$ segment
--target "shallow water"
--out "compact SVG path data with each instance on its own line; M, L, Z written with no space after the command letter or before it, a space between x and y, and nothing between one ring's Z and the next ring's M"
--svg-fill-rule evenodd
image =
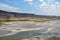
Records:
M21 21L9 22L3 22L3 25L0 26L0 35L1 33L0 37L3 36L11 35L24 31L37 30L40 30L40 32L38 31L40 33L41 32L44 36L44 34L53 35L54 34L55 35L59 34L57 35L60 35L60 20L57 20L53 21L41 22L29 21ZM4 32L3 33L3 31L4 31ZM10 31L12 32L9 32ZM43 32L42 33L42 31L43 31Z

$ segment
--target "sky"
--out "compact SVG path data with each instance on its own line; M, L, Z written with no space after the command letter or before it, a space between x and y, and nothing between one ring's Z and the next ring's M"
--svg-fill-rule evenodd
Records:
M26 13L32 13L38 15L49 15L60 16L60 0L0 0L0 10L3 10L13 12Z

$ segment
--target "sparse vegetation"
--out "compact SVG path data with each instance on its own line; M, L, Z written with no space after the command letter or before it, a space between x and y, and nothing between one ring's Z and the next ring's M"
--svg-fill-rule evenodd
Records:
M20 40L26 38L33 37L29 35L30 36L26 35L23 35L25 36L10 36L4 37L0 37L0 40Z
M42 22L52 20L57 20L54 18L28 18L30 17L26 18L20 17L22 18L0 18L0 22L4 22L13 21L38 21Z

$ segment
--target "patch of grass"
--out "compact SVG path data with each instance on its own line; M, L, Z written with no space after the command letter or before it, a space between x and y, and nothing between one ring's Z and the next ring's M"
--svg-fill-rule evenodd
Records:
M42 22L52 20L57 20L54 18L33 18L31 17L32 18L28 17L25 18L22 17L18 18L0 18L0 22L4 22L15 21L37 21Z
M20 40L26 38L32 37L32 35L23 35L19 36L12 36L0 37L0 40Z

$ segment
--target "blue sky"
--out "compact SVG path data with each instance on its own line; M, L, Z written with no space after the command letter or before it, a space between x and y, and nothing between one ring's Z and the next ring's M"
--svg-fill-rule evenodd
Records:
M32 13L40 15L53 15L60 16L60 0L0 0L0 10L10 11L13 12L17 12L28 13Z

